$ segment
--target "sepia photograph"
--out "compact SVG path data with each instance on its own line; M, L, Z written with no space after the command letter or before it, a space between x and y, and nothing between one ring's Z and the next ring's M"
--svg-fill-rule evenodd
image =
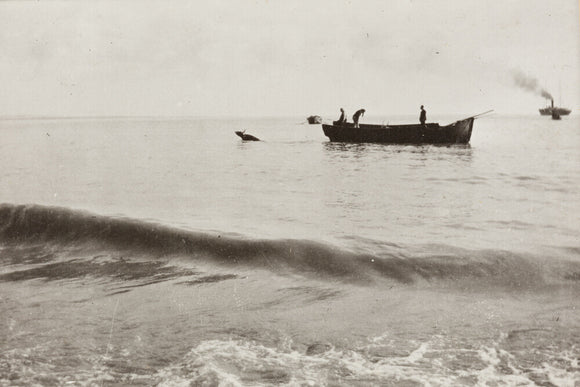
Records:
M0 386L356 386L513 386L580 387L580 3L576 0L461 1L457 0L286 0L0 0Z

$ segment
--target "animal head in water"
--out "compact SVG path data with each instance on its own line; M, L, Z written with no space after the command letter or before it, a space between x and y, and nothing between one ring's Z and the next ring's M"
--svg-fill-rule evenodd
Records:
M237 131L234 133L243 139L241 140L248 141L260 141L259 139L254 136L249 134L245 134L245 130L243 131Z

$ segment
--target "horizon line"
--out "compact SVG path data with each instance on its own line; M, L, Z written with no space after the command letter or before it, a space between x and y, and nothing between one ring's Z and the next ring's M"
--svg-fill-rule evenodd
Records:
M61 115L33 114L29 115L25 114L5 115L0 114L0 120L34 120L51 119L60 120L87 119L225 119L245 119L268 118L297 118L302 116L297 114L293 115L284 114L282 115L194 115L172 115L168 114L150 115ZM405 116L413 116L417 114L413 113L401 113L397 114L387 113L380 113L370 115L379 117L390 116L400 117ZM495 115L536 115L537 111L527 113L521 112L499 112L495 111ZM430 114L437 116L464 115L469 113L446 112L444 113ZM338 114L312 114L309 116L331 117L338 116ZM309 115L303 115L305 121ZM580 110L580 108L576 110L572 109L572 112Z

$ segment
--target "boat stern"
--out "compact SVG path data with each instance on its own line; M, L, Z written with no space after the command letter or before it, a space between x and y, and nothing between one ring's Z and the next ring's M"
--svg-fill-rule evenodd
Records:
M469 143L471 137L474 121L474 117L462 120L458 121L453 124L455 133L455 142L461 144L465 144Z

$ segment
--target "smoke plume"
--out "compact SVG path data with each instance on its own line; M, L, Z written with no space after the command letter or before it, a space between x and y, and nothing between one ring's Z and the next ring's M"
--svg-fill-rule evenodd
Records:
M547 91L539 86L537 79L534 78L525 74L519 70L514 70L513 75L514 83L519 87L525 90L538 94L547 99L553 99L552 95Z

